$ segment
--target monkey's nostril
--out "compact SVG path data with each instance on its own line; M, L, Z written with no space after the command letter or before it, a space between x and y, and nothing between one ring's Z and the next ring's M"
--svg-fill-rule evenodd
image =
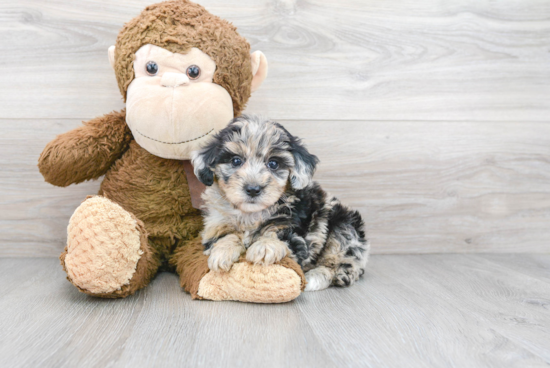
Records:
M258 196L261 192L262 188L259 186L246 185L245 190L248 196L253 197L254 197Z

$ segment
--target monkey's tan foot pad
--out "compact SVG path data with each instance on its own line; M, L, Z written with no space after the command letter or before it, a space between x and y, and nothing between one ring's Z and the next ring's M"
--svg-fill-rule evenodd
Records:
M200 298L218 301L237 301L259 303L279 303L288 302L298 297L305 287L305 278L300 266L289 258L285 258L280 263L267 266L250 264L245 261L234 264L229 272L209 272L201 279L197 293Z
M146 247L147 237L143 224L137 218L117 204L102 196L95 196L85 200L76 210L69 221L67 246L60 258L69 280L82 291L88 294L106 297L121 297L128 294L127 289L136 270L137 264L144 252L142 245Z

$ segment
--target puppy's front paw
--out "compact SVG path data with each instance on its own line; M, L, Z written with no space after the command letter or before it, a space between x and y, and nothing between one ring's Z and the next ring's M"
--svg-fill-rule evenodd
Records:
M231 234L219 239L211 248L208 260L208 266L213 271L229 271L233 265L239 258L244 249L239 238L235 235Z
M269 265L279 261L285 257L288 251L288 247L286 243L276 238L263 237L251 245L247 250L246 257L248 261L257 264Z

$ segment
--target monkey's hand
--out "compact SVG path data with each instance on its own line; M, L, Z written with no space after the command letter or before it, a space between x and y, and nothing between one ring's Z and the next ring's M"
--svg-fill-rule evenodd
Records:
M229 271L234 263L238 260L240 256L244 251L244 246L243 246L240 238L234 234L229 234L218 240L205 254L209 253L208 264L209 268L213 271Z
M127 149L132 137L131 133L125 121L125 110L118 112L113 112L84 123L84 125L58 136L46 146L39 159L39 169L46 181L54 185L63 187L88 180L95 179L106 173L111 166Z
M248 248L246 255L247 260L255 264L260 264L269 265L278 262L284 258L289 251L288 244L280 240L279 240L276 234L272 232L272 234L262 236Z

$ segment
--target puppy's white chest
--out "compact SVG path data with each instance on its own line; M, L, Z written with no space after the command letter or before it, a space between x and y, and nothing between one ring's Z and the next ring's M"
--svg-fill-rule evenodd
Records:
M247 248L252 244L255 231L257 230L260 225L259 221L258 223L251 224L243 223L239 223L236 227L239 231L241 233L243 245Z
M252 244L255 231L260 227L263 220L263 216L257 216L252 217L246 216L245 217L241 216L235 218L235 228L240 232L242 237L243 245L247 248Z

